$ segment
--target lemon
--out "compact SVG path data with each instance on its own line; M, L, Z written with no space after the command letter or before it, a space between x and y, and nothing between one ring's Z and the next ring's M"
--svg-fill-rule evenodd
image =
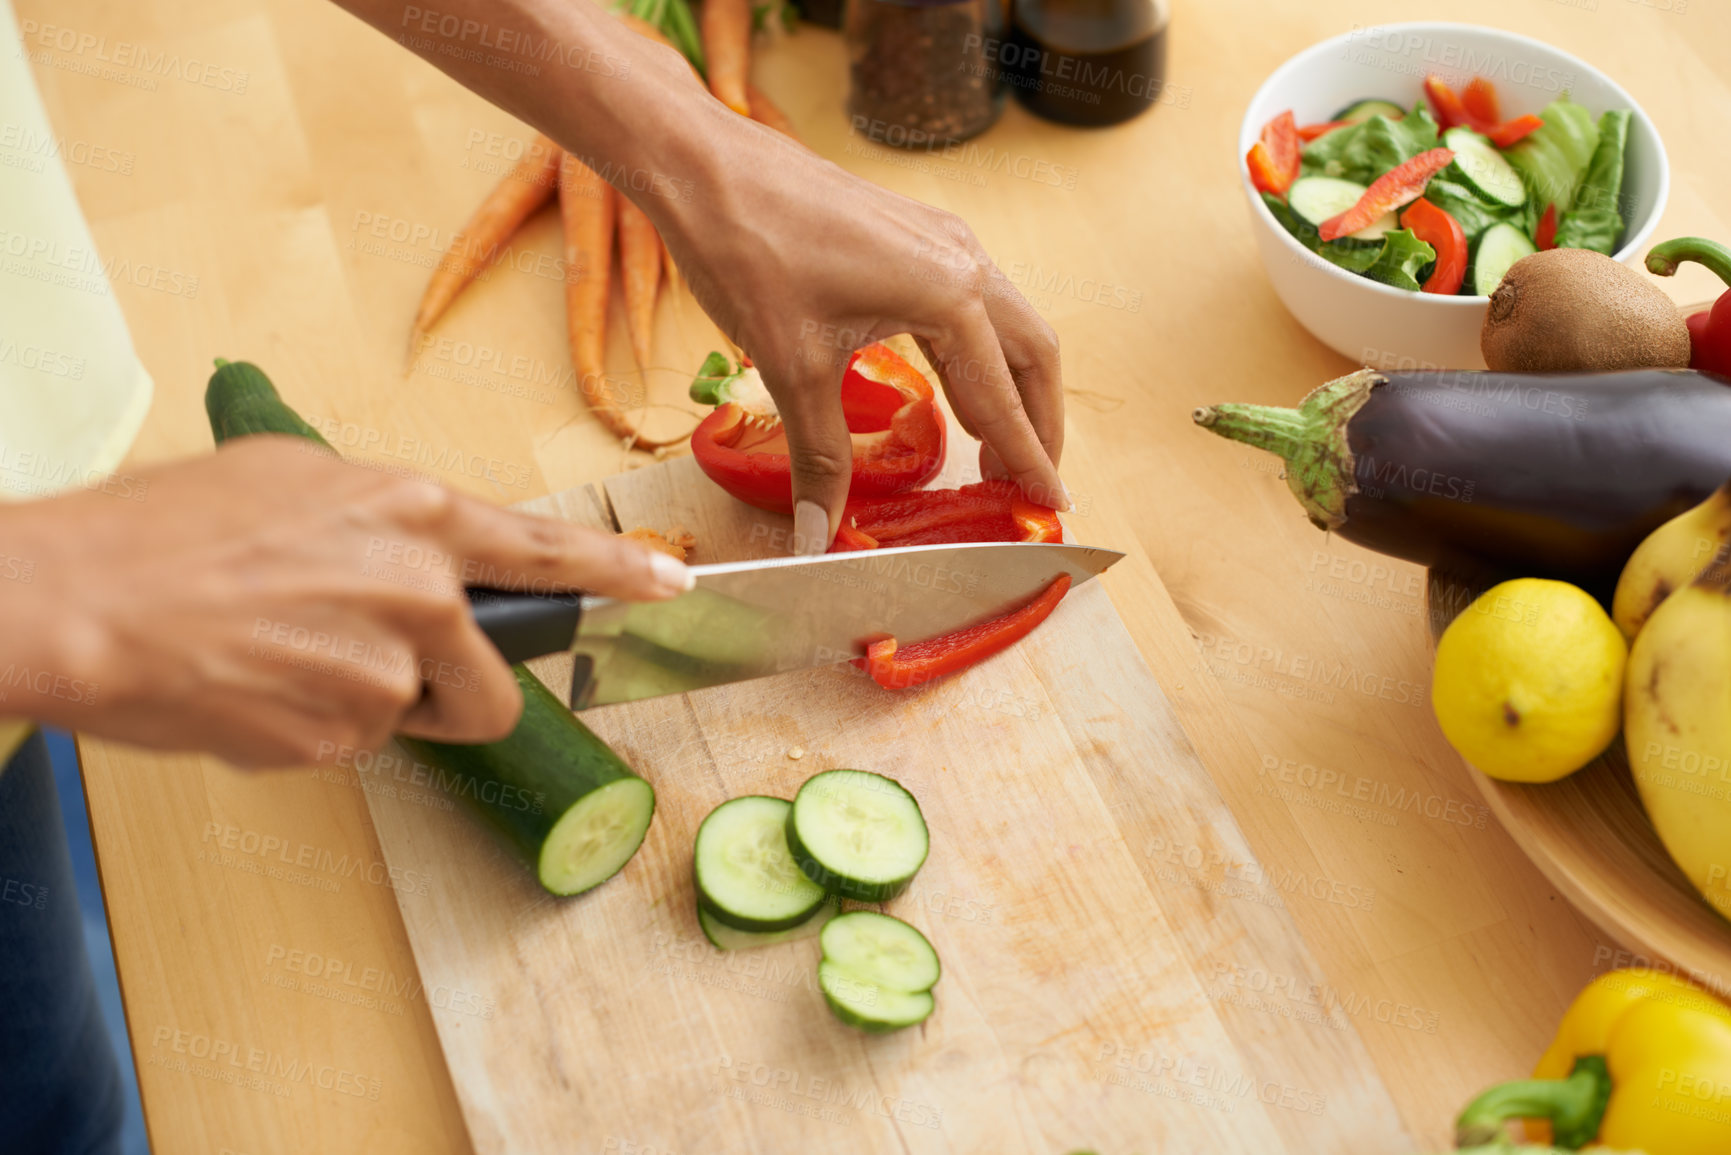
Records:
M1606 748L1618 733L1628 644L1603 608L1583 590L1562 581L1519 579L1497 585L1478 598L1446 629L1437 646L1432 689L1432 706L1446 738L1463 757L1490 777L1517 782L1551 782L1584 766Z

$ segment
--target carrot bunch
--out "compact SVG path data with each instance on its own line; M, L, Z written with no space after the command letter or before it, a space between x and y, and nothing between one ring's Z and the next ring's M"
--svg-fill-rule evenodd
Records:
M650 450L685 442L686 438L648 439L632 425L605 375L606 338L611 291L613 248L617 242L631 351L639 369L647 369L651 356L654 313L663 286L674 287L678 269L652 221L637 205L546 135L537 134L520 160L474 212L431 277L417 309L410 338L411 358L452 303L498 256L530 217L557 198L563 219L568 332L574 365L583 399L610 431L634 447ZM702 62L708 58L710 90L733 108L778 131L795 136L790 120L765 96L746 81L751 23L750 0L705 0L701 47L684 0L635 0L617 13L634 31L682 52L702 77Z

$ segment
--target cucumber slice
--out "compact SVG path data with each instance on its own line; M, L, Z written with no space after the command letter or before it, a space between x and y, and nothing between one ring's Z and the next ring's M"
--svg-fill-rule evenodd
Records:
M936 1005L929 991L909 992L892 990L853 975L829 962L819 962L818 979L827 1003L838 1018L849 1025L878 1034L916 1025L929 1017Z
M1490 296L1496 289L1511 266L1521 259L1536 252L1536 246L1520 229L1504 221L1487 229L1479 241L1473 261L1472 278L1473 293L1480 296Z
M771 932L752 932L737 929L719 921L700 905L697 912L700 928L708 941L719 950L728 951L743 950L815 937L839 911L839 904L833 900L820 905L814 914L799 926L786 930Z
M557 819L542 845L537 866L540 881L547 890L558 895L579 894L612 877L633 856L646 833L654 807L654 792L646 781L635 777L622 777L585 795Z
M1294 212L1314 226L1320 227L1323 222L1352 208L1366 192L1366 186L1344 179L1322 176L1308 176L1296 180L1288 191L1288 203ZM1357 240L1379 240L1388 232L1398 227L1397 214L1390 212L1347 238Z
M871 911L854 911L829 922L822 930L820 944L825 961L854 975L892 989L916 992L928 990L940 979L941 966L936 952L924 935L911 925L894 917Z
M1455 127L1443 132L1442 145L1455 153L1453 166L1472 188L1489 200L1515 209L1526 203L1527 192L1518 172L1487 138L1467 128Z
M1394 120L1404 119L1407 110L1399 105L1380 99L1367 99L1354 102L1339 110L1330 120L1357 123L1378 115Z
M884 776L860 770L840 769L823 772L808 780L797 793L786 820L786 843L801 871L828 892L865 902L883 902L904 890L924 862L929 849L929 834L917 802L900 784Z
M773 932L795 928L809 919L826 898L823 888L800 872L789 852L784 833L791 807L785 800L760 796L744 796L719 805L705 818L697 834L694 855L694 873L699 904L717 920L740 931Z

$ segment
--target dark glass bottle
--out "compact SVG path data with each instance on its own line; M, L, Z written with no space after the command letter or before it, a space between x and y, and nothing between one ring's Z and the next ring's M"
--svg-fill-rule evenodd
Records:
M999 117L1004 101L1002 77L990 54L1003 44L1001 0L846 0L844 31L851 65L848 110L854 131L868 140L897 147L935 151L981 133Z
M1166 0L1014 0L1011 30L1000 57L1006 79L1020 102L1038 116L1066 124L1101 126L1120 123L1142 113L1160 99L1165 83L1169 13Z

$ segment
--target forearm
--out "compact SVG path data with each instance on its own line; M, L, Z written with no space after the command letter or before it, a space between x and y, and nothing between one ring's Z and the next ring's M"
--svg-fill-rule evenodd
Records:
M712 160L716 135L741 126L740 119L709 95L682 55L644 37L589 0L424 0L419 5L398 0L335 0L341 6L442 70L461 84L538 129L613 182L657 218L656 200L680 200L719 172Z

